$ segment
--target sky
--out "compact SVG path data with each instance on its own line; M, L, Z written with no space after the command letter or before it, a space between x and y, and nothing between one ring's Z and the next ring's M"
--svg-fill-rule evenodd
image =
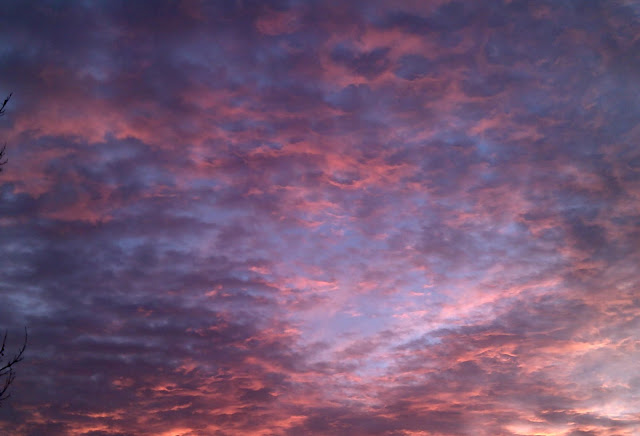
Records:
M627 0L484 0L480 1L410 0L46 1L4 0L0 6L0 98L13 94L0 121L0 135L8 159L0 177L0 330L8 333L8 350L18 350L27 327L30 340L7 399L0 408L0 433L16 435L302 436L306 435L465 436L631 436L640 434L640 31L640 2Z

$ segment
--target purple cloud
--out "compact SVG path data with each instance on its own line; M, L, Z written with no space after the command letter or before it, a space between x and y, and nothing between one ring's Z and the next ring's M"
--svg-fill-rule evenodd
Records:
M15 343L27 325L30 342L8 400L0 409L0 430L19 435L225 435L248 434L297 435L632 435L640 431L637 366L640 304L637 294L640 231L637 75L640 67L636 40L639 9L629 3L490 1L479 4L441 0L429 2L157 2L69 4L11 1L0 20L5 38L0 53L0 92L14 93L0 124L9 159L0 179L0 237L3 262L0 325Z

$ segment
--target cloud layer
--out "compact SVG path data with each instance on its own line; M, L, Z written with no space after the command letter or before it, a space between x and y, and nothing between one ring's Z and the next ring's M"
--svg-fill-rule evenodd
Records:
M213 2L8 2L0 19L0 93L15 93L0 123L0 136L7 142L9 162L0 176L0 247L2 258L0 324L16 347L24 325L29 328L30 343L8 401L0 408L0 431L18 435L471 435L629 436L640 432L640 301L638 269L640 262L640 103L640 9L633 2L527 1L243 1Z

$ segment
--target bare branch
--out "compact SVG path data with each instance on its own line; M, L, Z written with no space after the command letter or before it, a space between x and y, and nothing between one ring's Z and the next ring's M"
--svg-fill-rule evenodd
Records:
M3 145L2 149L0 149L0 173L2 170L2 165L5 165L8 161L9 160L5 157L6 145L7 144ZM4 161L2 160L4 157Z
M5 361L6 347L7 333L5 332L0 349L0 405L8 396L7 392L15 377L14 365L22 361L26 347L28 338L27 331L25 327L25 337L23 345L13 357ZM2 170L2 166L6 164L8 161L5 156L6 148L6 143L0 150L0 173ZM0 106L0 116L4 115L6 106L12 96L11 92Z
M6 143L0 151L0 173L2 170L2 166L6 164L8 161L5 156L6 147ZM3 116L5 112L5 108L10 99L12 95L12 93L10 93L6 99L5 99L0 108L0 116ZM4 162L3 160L4 157Z
M4 101L1 107L0 108L0 116L4 115L5 111L4 110L6 105L10 99L12 95L12 93L9 94L9 95Z
M25 329L25 337L23 345L13 357L5 361L6 347L7 333L5 332L0 349L0 403L8 397L7 391L15 378L14 365L23 360L24 353L26 348L28 336L26 328ZM8 161L5 156L6 150L6 143L0 150L0 173L2 170L2 166L6 164ZM11 92L6 98L0 107L0 116L4 115L6 106L12 96Z
M13 357L9 359L3 364L4 357L6 352L6 345L7 333L4 335L0 349L0 380L4 379L0 383L0 404L5 399L9 398L9 394L7 392L15 377L14 365L23 360L28 340L28 333L25 327L25 338L21 348L18 351Z

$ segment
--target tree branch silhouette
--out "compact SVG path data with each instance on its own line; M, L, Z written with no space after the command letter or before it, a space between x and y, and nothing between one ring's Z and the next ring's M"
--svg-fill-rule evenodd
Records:
M10 396L7 392L15 377L14 365L23 360L28 340L28 334L25 327L25 338L22 346L14 356L6 360L5 361L6 347L7 333L5 333L0 350L0 404Z
M0 148L0 172L3 170L2 166L6 164L8 160L5 155L6 149L6 144L4 144L2 148L1 150ZM6 99L5 99L0 108L0 116L3 116L5 113L5 108L10 99L12 95L12 93L10 93Z
M23 360L24 354L27 345L28 335L25 327L25 338L21 348L18 351L13 357L7 359L6 354L6 347L7 333L5 332L0 349L0 404L9 397L8 390L15 378L15 374L14 365ZM3 170L2 166L6 164L8 161L5 156L6 148L6 143L0 150L0 172ZM10 93L0 107L0 116L5 115L5 108L13 93Z

